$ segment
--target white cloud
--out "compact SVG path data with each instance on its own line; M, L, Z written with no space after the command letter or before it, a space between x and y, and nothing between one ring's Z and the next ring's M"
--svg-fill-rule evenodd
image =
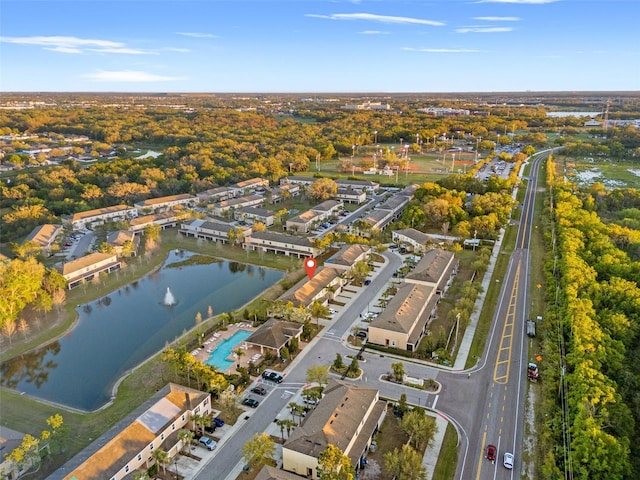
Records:
M430 53L477 53L481 50L471 49L461 49L439 48L420 48L406 47L402 50L408 51L412 51Z
M307 14L304 16L315 18L320 18L334 20L361 20L378 22L383 23L406 24L415 24L435 26L443 26L446 24L442 22L417 18L379 15L366 13L355 13L351 14L333 14L329 15Z
M459 28L455 30L458 33L495 33L508 32L513 31L513 27L465 27L463 28Z
M89 51L103 53L126 54L131 55L154 54L154 52L126 47L125 43L107 40L82 38L67 36L34 36L30 37L0 37L0 42L22 45L29 45L40 46L47 50L60 53L77 54Z
M366 35L387 35L391 32L384 31L372 30L367 30L359 32L358 31L359 34Z
M217 38L215 35L207 33L191 32L175 32L176 34L195 38Z
M474 17L474 20L485 21L519 21L522 19L518 17L507 17L489 16L485 16L483 17Z
M118 48L109 48L93 49L91 48L86 50L95 52L104 53L124 54L135 55L158 55L158 53L156 52L145 50L135 49L124 47Z
M164 50L174 52L183 53L187 53L191 52L191 50L186 48L170 47L165 47Z
M99 70L98 72L83 75L83 77L94 81L113 82L155 82L174 81L183 79L184 78L177 77L163 76L145 72L139 71L123 70L125 71L105 71Z

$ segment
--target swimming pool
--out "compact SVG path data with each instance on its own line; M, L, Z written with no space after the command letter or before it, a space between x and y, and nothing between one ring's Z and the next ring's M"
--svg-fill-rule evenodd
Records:
M250 336L253 332L245 330L237 330L230 338L223 340L219 343L217 343L215 350L211 353L209 357L205 362L207 364L216 367L218 370L225 371L235 362L226 358L231 354L233 349L241 342Z

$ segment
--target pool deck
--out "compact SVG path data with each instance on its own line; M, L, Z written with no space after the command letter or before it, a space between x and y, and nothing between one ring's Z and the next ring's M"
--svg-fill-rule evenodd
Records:
M249 321L235 324L231 324L227 326L227 330L221 330L215 333L204 340L204 344L199 348L191 352L196 359L204 363L209 359L210 355L216 348L218 344L225 340L230 338L239 330L245 330L253 333L256 330ZM226 370L221 372L228 374L236 373L238 364L242 367L247 367L252 358L254 364L258 364L263 360L264 356L260 351L259 347L248 345L244 340L240 340L237 344L232 347L232 351L240 347L244 353L238 358L234 358L235 354L231 353L227 360L233 359L234 363ZM260 354L260 358L255 356Z

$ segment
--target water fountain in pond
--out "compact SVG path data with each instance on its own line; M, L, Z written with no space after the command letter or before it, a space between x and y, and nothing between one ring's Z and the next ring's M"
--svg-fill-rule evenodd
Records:
M164 305L168 306L172 306L176 304L177 303L175 298L172 292L171 291L168 287L164 298Z

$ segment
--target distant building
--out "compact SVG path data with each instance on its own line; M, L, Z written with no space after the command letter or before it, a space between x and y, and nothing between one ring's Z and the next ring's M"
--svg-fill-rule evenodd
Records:
M129 220L138 216L138 212L136 208L121 204L103 208L80 212L73 214L70 220L71 225L75 229L80 229L92 226L104 224L107 221L114 221Z
M432 241L432 237L424 233L412 228L406 229L396 230L392 232L392 239L394 243L408 247L408 250L417 253L422 253L427 249L427 244Z
M252 223L255 222L260 222L268 227L273 225L275 216L273 211L266 209L262 208L250 207L243 207L239 209L234 211L234 219L247 222L248 221Z
M93 253L66 263L61 267L61 273L67 281L67 287L71 289L80 285L84 282L88 282L93 280L98 277L100 273L104 272L109 273L113 272L121 267L121 263L115 254L105 253Z
M141 211L149 211L153 212L160 211L166 211L180 205L185 205L193 206L197 203L198 199L196 196L188 194L181 194L176 195L154 198L135 203L136 208Z
M107 236L107 243L114 248L114 252L121 256L122 256L124 248L128 242L131 242L132 247L130 255L133 256L137 255L140 242L140 237L136 236L134 232L123 230L118 230L109 233Z
M300 237L274 232L263 231L261 232L252 232L249 236L245 238L245 248L260 252L281 254L287 256L294 256L302 258L309 257L315 257L321 253L320 249L315 247L311 239L304 237Z
M244 207L249 207L261 205L265 200L264 196L256 195L249 195L241 197L225 200L215 203L213 211L215 216L223 216L226 212Z
M32 242L40 246L43 252L47 255L51 253L51 249L56 239L62 231L63 229L61 225L45 224L34 228L34 229L26 238L23 244L27 242Z

